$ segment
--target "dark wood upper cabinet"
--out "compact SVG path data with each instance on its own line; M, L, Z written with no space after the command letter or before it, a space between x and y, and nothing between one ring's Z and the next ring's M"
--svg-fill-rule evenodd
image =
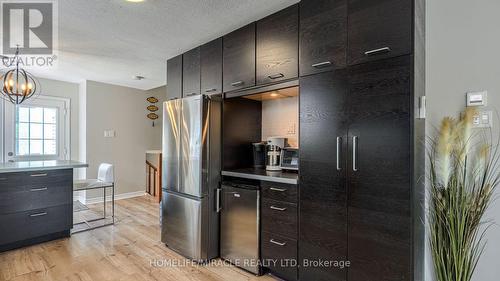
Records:
M228 34L223 37L223 88L224 92L228 92L256 85L255 84L255 55L256 51L255 44L255 23L246 26Z
M299 67L301 76L328 71L335 69L346 67L347 29L347 0L302 0L300 3L300 58Z
M222 93L222 37L212 41L201 46L200 53L201 82L201 94L218 94Z
M183 97L194 95L200 95L200 47L196 48L191 50L187 52L183 55Z
M182 84L183 84L182 80L183 66L182 67L183 62L183 58L182 54L172 58L167 61L167 100L182 98Z
M349 42L348 55L348 64L352 65L401 55L410 54L412 49L412 0L385 0L381 1L365 0L349 0L348 25Z
M257 22L256 41L257 46L256 53L256 74L257 84L265 84L298 77L298 5L294 5L263 19Z
M411 267L412 257L412 217L411 158L412 154L410 128L412 107L410 103L411 89L411 55L352 66L349 71L349 150L348 173L349 177L348 223L349 243L348 258L351 263L347 280L354 281L381 280L391 281L413 280ZM418 216L413 220L421 220Z

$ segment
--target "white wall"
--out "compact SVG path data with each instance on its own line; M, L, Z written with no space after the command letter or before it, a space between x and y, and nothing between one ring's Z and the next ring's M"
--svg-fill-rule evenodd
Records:
M441 119L448 115L454 116L465 107L465 95L466 91L489 90L489 106L495 110L500 110L500 18L498 14L500 10L500 0L427 0L426 57L426 78L427 82L426 89L428 108L427 129L430 135L434 127L438 126ZM479 281L491 281L498 280L500 273L500 218L500 201L496 200L486 217L496 221L497 225L490 230L487 236L488 244L485 252L479 263L474 280ZM427 276L427 281L433 280L430 273L432 265L428 259ZM493 129L497 135L500 131L500 120L497 119ZM497 191L497 196L500 196L500 187Z
M79 160L79 129L78 131L79 123L79 106L80 102L79 91L79 86L78 84L54 80L44 79L39 79L40 83L42 87L42 95L66 98L70 99L71 106L70 113L70 138L71 148L70 146L71 159Z
M116 194L140 192L145 190L145 150L156 149L160 143L158 131L161 126L152 127L151 121L146 118L147 112L146 108L148 104L146 100L147 96L145 91L91 81L86 82L86 93L87 97L86 104L86 156L89 166L87 173L87 178L96 178L99 164L105 162L115 164ZM114 130L116 134L115 138L104 138L104 130ZM98 195L94 193L87 193L87 199Z
M160 117L154 122L155 126L152 137L153 138L153 142L151 145L150 149L155 150L161 150L162 146L162 128L163 108L163 104L166 100L166 86L156 88L146 91L145 95L148 97L152 96L156 97L159 101L156 105L160 109L156 112Z
M262 101L262 140L265 141L268 137L279 136L288 138L288 143L293 147L298 147L298 97L290 97L284 98Z

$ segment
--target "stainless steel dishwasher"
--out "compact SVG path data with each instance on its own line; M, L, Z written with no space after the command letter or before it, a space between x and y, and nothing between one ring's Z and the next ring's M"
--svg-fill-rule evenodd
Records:
M259 249L260 223L259 219L260 197L259 185L253 184L239 180L237 181L225 181L222 185L221 235L221 257L226 260L237 266L255 274L260 275L259 258L260 260Z

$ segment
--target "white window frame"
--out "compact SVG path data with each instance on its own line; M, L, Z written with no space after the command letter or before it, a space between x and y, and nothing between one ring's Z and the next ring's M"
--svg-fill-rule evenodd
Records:
M57 103L59 108L57 141L57 145L58 155L33 155L19 156L15 155L16 136L15 133L15 124L16 120L15 111L16 106L12 104L5 102L5 116L2 124L4 124L4 135L2 139L4 140L4 157L5 161L27 161L60 160L67 160L71 159L70 150L70 116L71 100L68 98L56 97L43 95L31 100L26 101L23 105L37 107L35 106L46 107L54 107L53 104ZM11 151L13 155L9 155Z

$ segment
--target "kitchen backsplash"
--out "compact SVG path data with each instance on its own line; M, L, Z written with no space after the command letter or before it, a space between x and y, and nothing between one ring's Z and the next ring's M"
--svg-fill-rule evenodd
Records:
M298 135L299 131L298 124L298 97L288 97L290 98L285 98L263 101L262 104L262 137L264 141L269 137L277 136L288 138L289 146L298 147Z

